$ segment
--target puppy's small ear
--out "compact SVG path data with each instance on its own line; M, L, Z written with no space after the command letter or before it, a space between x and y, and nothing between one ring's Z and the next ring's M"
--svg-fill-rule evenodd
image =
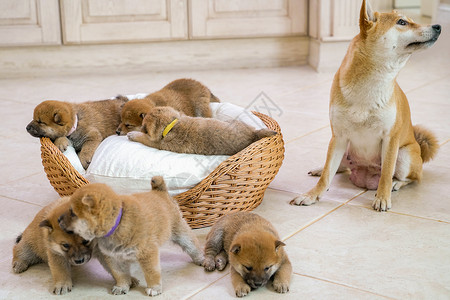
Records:
M55 113L53 118L55 123L58 124L60 124L62 120L61 115L57 112Z
M234 244L236 245L233 245L230 251L231 252L234 254L238 254L241 250L241 246L238 244Z
M93 207L95 203L94 198L92 195L85 195L82 199L81 201L82 203L90 208L92 208Z
M146 114L147 113L142 113L141 112L140 117L142 120L145 118Z
M41 222L40 221L39 227L41 227L46 228L49 232L49 233L53 231L53 228L49 220L47 219L46 219Z
M275 240L275 251L278 251L279 247L282 246L286 246L284 245L286 244L281 241L277 240L276 242Z

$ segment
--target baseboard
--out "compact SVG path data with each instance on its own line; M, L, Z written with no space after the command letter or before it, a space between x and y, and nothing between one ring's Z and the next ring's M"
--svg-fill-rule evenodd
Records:
M72 45L0 48L0 77L31 75L53 72L60 74L89 71L94 67L101 71L117 71L130 69L158 71L216 69L243 68L272 67L303 65L307 63L309 47L309 37L284 37L280 38L227 39L217 40L198 40L148 43L100 45Z
M316 71L321 72L335 72L339 67L345 55L349 45L351 39L337 40L333 40L323 41L315 39L310 39L310 46L308 62Z

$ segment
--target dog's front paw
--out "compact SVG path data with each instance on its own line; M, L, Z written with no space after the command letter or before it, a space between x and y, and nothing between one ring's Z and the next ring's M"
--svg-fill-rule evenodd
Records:
M162 287L161 285L157 285L155 286L146 288L146 291L147 295L152 296L156 296L162 293Z
M15 260L17 261L13 261L13 265L12 267L14 272L17 273L21 273L27 270L29 266L29 265L23 261L19 260Z
M307 194L303 194L299 196L290 201L291 206L292 205L301 205L308 206L315 203L318 199L318 196Z
M67 281L65 282L59 282L55 283L53 291L54 294L59 295L63 295L67 293L71 292L73 286L71 281Z
M323 167L319 167L321 168L317 168L309 171L308 174L308 175L315 176L320 176L322 175Z
M235 288L235 292L237 297L243 297L249 294L251 290L251 288L248 284L244 283L239 283Z
M129 285L126 285L122 286L113 286L112 290L111 291L113 295L120 295L127 294L130 288L130 286Z
M203 264L203 266L205 270L210 272L215 270L216 268L216 264L214 260L214 258L210 257L205 257Z
M85 170L89 167L90 163L91 163L92 155L80 152L79 157L80 161L82 165Z
M391 198L389 197L383 197L375 196L375 198L372 204L373 209L379 211L386 211L390 209L391 207Z
M289 284L288 280L287 282L281 281L283 280L274 279L273 284L273 288L274 288L276 292L281 293L287 293L289 290Z
M144 133L137 131L132 131L127 133L127 136L129 140L137 142L142 135L144 135Z
M55 139L54 143L57 148L62 152L65 152L67 149L69 145L69 140L65 137L60 137L56 139Z

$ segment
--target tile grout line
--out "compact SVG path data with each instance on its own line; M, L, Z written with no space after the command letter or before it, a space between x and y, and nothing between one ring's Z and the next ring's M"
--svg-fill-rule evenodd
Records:
M436 80L431 81L423 84L414 88L410 89L412 90L405 91L405 95L406 94L413 92L417 90L433 83L438 82L445 79L450 76L450 74L447 74L442 77Z
M319 221L332 213L338 209L346 205L353 200L358 197L367 192L368 191L367 189L362 191L361 192L354 196L350 199L342 203L328 212L321 216L309 222L305 225L303 226L295 232L290 235L284 239L283 238L283 242L291 238L295 235L299 233L301 231L305 229Z
M18 199L13 198L6 196L0 194L0 198L1 197L11 200L16 201L21 203L30 204L35 206L42 207L40 208L44 207L44 206L34 203Z
M293 272L293 274L298 276L307 277L311 279L317 280L333 284L344 287L349 288L360 291L368 293L385 298L390 299L395 299L397 298L393 298L380 294L370 291L363 289L350 285L345 284L343 283L337 282L330 280L313 276L304 274L296 273L298 272Z
M328 127L330 127L330 125L325 125L327 126L324 126L309 132L301 136L297 137L285 142L285 144L287 144L295 141L305 137L309 135L317 132Z
M189 299L193 297L203 291L215 284L217 282L224 278L230 274L229 270L228 272L219 278L209 283L209 284L202 288L200 288L196 291L195 291L189 295L181 299Z

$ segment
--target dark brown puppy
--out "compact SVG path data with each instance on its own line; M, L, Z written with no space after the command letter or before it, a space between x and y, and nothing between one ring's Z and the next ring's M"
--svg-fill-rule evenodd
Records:
M149 110L156 106L170 106L188 116L197 117L203 117L210 118L212 114L210 107L210 102L221 102L218 98L214 96L208 88L198 81L191 79L178 79L168 84L160 90L149 95L143 99L138 99L132 100L125 104L122 110L121 117L121 122L117 130L117 134L124 135L131 131L140 131L143 119Z
M210 118L199 118L184 116L172 108L168 107L155 107L144 117L142 132L132 131L127 134L129 139L157 149L181 153L199 154L208 155L233 155L240 151L252 143L264 137L274 136L277 132L267 129L263 129L257 130L249 125L237 120L233 120L228 122Z
M89 165L96 149L103 139L114 134L120 122L120 113L121 107L129 100L125 97L120 96L113 100L91 101L78 104L60 101L50 100L42 102L35 108L33 119L26 127L27 131L34 137L49 137L61 151L66 151L70 141L77 152L82 165L86 169Z

